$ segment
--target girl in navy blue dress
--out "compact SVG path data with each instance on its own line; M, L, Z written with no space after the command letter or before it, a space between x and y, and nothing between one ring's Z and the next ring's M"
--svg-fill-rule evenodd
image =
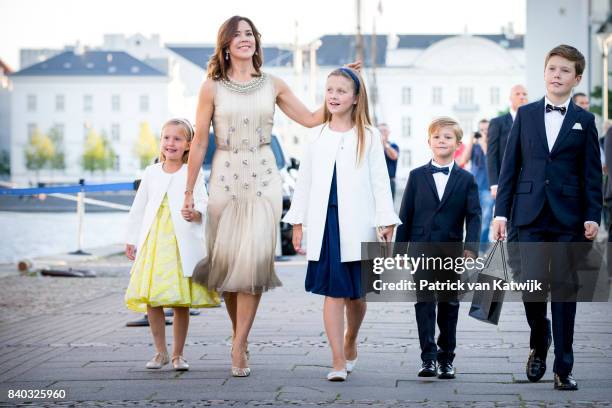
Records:
M307 255L308 265L305 287L307 291L324 296L324 318L325 330L331 347L333 369L326 377L332 381L343 381L354 368L357 361L357 342L358 332L366 312L366 305L363 297L366 291L361 282L361 243L377 241L377 228L384 239L390 242L395 225L401 223L394 211L389 180L380 133L370 125L366 90L359 73L349 68L339 68L329 75L326 83L325 112L325 123L314 130L301 163L298 181L289 212L285 216L284 221L293 225L293 245L299 253ZM302 246L303 226L306 227L306 252ZM344 319L346 310L346 332Z

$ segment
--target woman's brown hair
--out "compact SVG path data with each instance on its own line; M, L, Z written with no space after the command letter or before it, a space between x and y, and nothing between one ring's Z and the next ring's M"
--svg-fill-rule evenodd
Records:
M366 146L365 135L366 129L369 129L372 125L369 113L369 109L367 93L363 79L360 74L356 71L346 67L342 67L331 72L327 77L336 76L341 76L349 80L353 86L354 93L356 94L356 104L352 107L351 118L357 130L358 142L356 156L356 163L358 166L361 162L365 153L365 144ZM327 108L327 104L324 102L324 122L327 123L331 120L332 115Z
M229 47L237 29L240 21L244 21L249 24L255 38L256 50L252 58L253 65L257 73L252 76L261 76L260 68L263 64L263 53L261 47L261 35L251 20L248 18L236 15L231 17L222 24L218 31L215 51L208 61L208 66L207 77L216 80L228 80L228 71L231 65L231 60L225 58L225 54Z

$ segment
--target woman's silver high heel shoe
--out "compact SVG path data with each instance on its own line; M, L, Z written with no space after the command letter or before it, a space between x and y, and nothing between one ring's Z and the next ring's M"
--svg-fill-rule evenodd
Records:
M243 367L245 368L240 367L236 367L232 366L231 371L233 377L247 377L250 375L251 371L250 367ZM248 361L248 356L246 352L245 351L245 356ZM232 350L233 352L233 347Z

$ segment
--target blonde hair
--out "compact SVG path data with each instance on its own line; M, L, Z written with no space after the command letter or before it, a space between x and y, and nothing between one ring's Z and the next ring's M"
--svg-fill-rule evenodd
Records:
M186 119L178 118L172 118L164 123L161 129L160 144L160 149L159 162L162 162L166 160L164 153L160 150L162 145L161 140L163 140L164 130L167 126L172 125L179 126L183 131L183 133L188 143L191 143L194 137L194 129L190 122ZM189 149L186 149L182 157L182 162L187 164L189 153Z
M372 125L369 113L369 109L367 93L363 79L360 74L356 71L346 67L342 67L331 72L327 77L336 76L341 76L349 80L353 86L354 93L356 93L356 104L352 107L351 119L357 129L358 142L356 156L356 164L359 165L363 159L365 152L365 144L366 146L365 135L366 129L370 129ZM324 122L328 124L331 119L332 115L327 108L327 104L324 102Z
M451 127L454 133L458 143L460 143L463 136L463 132L458 122L454 119L450 117L440 117L433 120L430 124L428 130L428 139L442 127Z

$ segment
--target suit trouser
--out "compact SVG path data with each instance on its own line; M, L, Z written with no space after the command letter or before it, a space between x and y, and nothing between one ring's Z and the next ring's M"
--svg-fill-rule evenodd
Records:
M422 360L453 361L455 355L456 341L456 330L458 318L459 305L459 301L424 301L415 303L415 311L417 323ZM435 340L435 331L436 319L439 330L439 334L437 344ZM436 304L437 306L437 320L436 317Z
M422 360L453 361L455 355L456 341L456 332L459 308L459 302L455 291L416 290L417 301L415 305L415 310ZM444 282L448 280L458 280L458 275L451 270L420 270L413 275L418 289L420 280L426 280L430 282ZM441 252L432 253L426 249L429 256L443 257L448 255L457 256L457 254ZM439 329L439 335L436 343L435 332L436 321Z
M554 342L554 351L555 357L553 371L560 375L570 374L573 367L573 339L576 308L577 281L575 268L574 249L570 243L584 242L579 231L564 230L556 220L547 203L538 217L530 225L518 227L521 255L522 282L533 279L543 283L543 291L535 293L524 293L523 297L526 317L531 330L530 339L530 347L543 359L552 335ZM552 323L552 334L550 321L547 317L547 288L550 288Z

